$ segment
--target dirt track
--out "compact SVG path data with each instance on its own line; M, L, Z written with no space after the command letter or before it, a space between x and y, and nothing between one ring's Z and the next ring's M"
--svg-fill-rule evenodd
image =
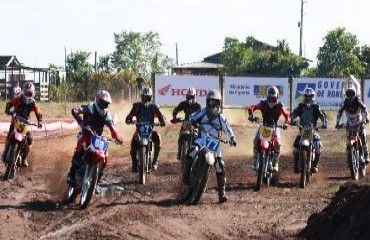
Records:
M95 195L88 209L81 211L74 205L58 207L58 203L62 198L66 189L64 181L68 170L75 139L71 137L36 142L30 158L31 167L21 172L15 180L0 182L0 239L84 239L280 239L295 238L296 234L305 226L309 216L320 211L330 202L333 195L342 183L349 181L349 171L346 167L344 152L337 153L332 149L325 149L320 170L309 187L301 190L298 185L299 176L292 173L292 166L290 150L291 136L286 136L278 181L270 188L256 193L253 189L255 182L255 174L249 167L251 160L251 148L245 154L245 149L250 147L250 137L246 136L245 131L254 132L255 127L233 126L239 141L238 150L224 149L227 175L227 190L229 201L222 205L218 204L214 171L211 177L207 192L204 194L200 204L196 206L184 206L179 200L180 185L179 176L179 163L175 158L176 141L164 141L159 170L150 176L148 185L144 187L137 183L138 176L129 171L128 144L126 143L122 151L115 147L111 152L111 160L105 174L100 195ZM332 129L320 136L329 141L338 141L338 137ZM169 128L161 131L170 138ZM0 177L4 172L4 167L0 166Z

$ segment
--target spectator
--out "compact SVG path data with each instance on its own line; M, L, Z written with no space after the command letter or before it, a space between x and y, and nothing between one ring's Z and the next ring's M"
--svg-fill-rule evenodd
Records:
M137 79L136 77L136 82L139 94L140 92L141 94L143 87L143 86L145 83L145 79L143 78L141 73L139 72Z

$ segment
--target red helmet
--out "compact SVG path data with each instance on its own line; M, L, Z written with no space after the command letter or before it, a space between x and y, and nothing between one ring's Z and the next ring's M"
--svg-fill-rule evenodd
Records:
M193 87L189 87L191 88L188 88L186 94L186 98L188 101L195 100L196 96L196 91Z
M267 89L267 101L270 107L273 107L276 103L277 105L277 103L279 96L279 92L277 87L276 86L272 86Z
M20 96L22 93L22 89L18 86L17 86L13 88L13 96L16 97Z
M100 115L104 116L107 112L108 107L112 102L111 96L110 95L108 91L104 90L99 90L96 95L94 103Z
M25 83L23 86L23 96L27 99L32 99L34 97L35 93L35 87L33 83Z

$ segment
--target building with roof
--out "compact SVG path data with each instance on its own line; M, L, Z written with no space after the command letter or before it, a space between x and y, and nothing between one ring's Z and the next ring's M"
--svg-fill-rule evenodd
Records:
M13 97L13 89L17 86L23 86L24 83L29 82L34 83L36 90L36 98L43 100L49 100L49 79L50 69L46 68L29 67L24 65L18 60L16 56L0 56L0 97L5 100L9 99Z

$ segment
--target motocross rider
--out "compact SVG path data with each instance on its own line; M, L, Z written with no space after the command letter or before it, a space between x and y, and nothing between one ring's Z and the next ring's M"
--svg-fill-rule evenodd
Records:
M346 99L344 101L343 106L339 110L337 114L336 128L338 129L340 126L340 120L344 111L347 116L347 124L350 122L355 122L353 123L358 124L362 122L364 117L367 125L369 121L368 113L366 105L356 96L356 87L351 87L345 90ZM363 151L365 160L365 164L369 164L368 153L368 149L366 135L366 130L364 126L362 126L359 134L361 138L363 145ZM346 135L349 136L349 134Z
M192 87L191 87L187 89L186 96L186 100L179 103L177 107L174 108L173 113L173 119L170 121L174 123L177 118L177 114L181 111L184 111L185 115L185 119L184 120L188 121L191 114L201 109L201 105L196 101L196 90ZM181 128L178 141L178 146L177 159L179 160L181 156L180 157L181 150L181 148L180 150L182 138L181 140L181 132L183 131L183 127L181 127Z
M165 119L163 115L160 110L159 106L151 102L152 98L152 92L151 88L145 87L141 93L141 102L137 102L133 104L132 108L126 118L126 124L131 124L135 115L137 122L147 122L154 123L154 119L156 116L159 120L161 128L165 126ZM161 137L157 131L152 131L152 140L154 144L154 155L152 165L152 170L157 170L158 166L158 159L161 146ZM136 155L136 153L139 147L138 134L136 130L132 138L131 143L130 151L132 163L132 172L137 172L138 162Z
M108 91L103 90L99 90L96 94L94 102L87 105L83 105L74 107L71 112L73 116L82 129L77 136L77 145L73 154L70 168L67 179L67 182L73 186L75 183L75 173L80 165L86 149L90 144L91 139L93 136L90 130L91 130L100 136L102 134L105 124L110 130L112 138L116 140L117 143L122 144L123 142L122 138L118 134L114 125L113 119L108 111L108 107L112 102L111 96ZM108 154L106 154L105 162L99 172L98 181L99 182L103 175L104 168L105 168L108 161Z
M298 121L296 118L298 117L300 118L299 125L303 126L313 123L316 128L318 117L322 123L321 129L327 129L327 119L325 113L320 109L320 105L315 103L315 91L311 88L307 88L304 92L304 97L303 102L298 105L294 110L292 114L292 121L293 125L297 125ZM313 172L316 173L318 172L318 165L320 158L322 145L321 142L320 137L316 131L313 137L313 147L315 150L315 157L313 163ZM294 172L297 173L299 172L298 166L299 156L299 145L301 138L299 134L295 140L293 145L294 167Z
M190 120L191 124L196 125L200 125L200 131L199 138L194 141L192 146L189 149L187 154L186 159L183 175L183 180L184 184L189 185L190 181L189 177L191 168L193 161L197 158L197 154L201 146L203 146L201 136L207 134L217 139L219 135L220 131L225 132L229 141L231 145L236 146L235 136L230 125L229 124L221 113L221 95L219 91L215 89L211 89L207 94L206 99L206 107L199 110L194 113L190 116ZM223 161L220 149L216 154L216 163L215 163L218 188L219 203L223 203L228 200L225 191L226 178L225 175L224 161Z
M253 114L254 111L259 110L262 112L263 122L263 126L274 126L277 122L280 116L283 115L285 119L285 123L284 127L287 127L290 122L290 115L289 113L279 99L279 92L276 86L270 86L267 90L267 99L260 101L260 103L256 105L250 105L247 109L249 115L248 120L251 121L254 119ZM281 143L280 139L281 137L279 128L276 128L275 135L276 139L276 143L274 147L274 153L273 157L272 166L269 166L270 170L274 172L278 172L278 166L280 154ZM258 150L258 144L259 140L258 135L258 129L257 131L254 140L253 157L254 161L252 166L256 171L256 165Z
M22 94L12 99L6 104L5 112L8 116L13 112L18 116L28 120L30 116L31 111L34 111L38 122L38 128L42 128L42 113L39 107L38 107L34 98L35 92L35 87L33 83L25 83L22 90ZM33 140L32 132L28 130L27 135L27 140L28 144L24 148L23 156L21 164L22 167L27 167L28 163L27 158L29 153L32 146ZM10 125L5 144L5 148L1 158L4 163L6 160L6 156L10 146L10 136L14 130L14 126L15 122L13 120ZM10 109L13 108L13 111Z

